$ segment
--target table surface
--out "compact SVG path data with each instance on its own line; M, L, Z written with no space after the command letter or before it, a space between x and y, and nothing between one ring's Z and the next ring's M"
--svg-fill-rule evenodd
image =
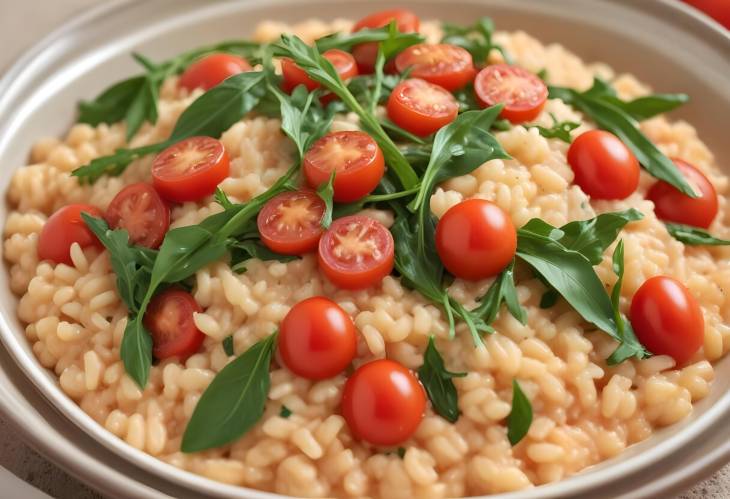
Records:
M18 56L22 51L48 32L75 14L104 1L105 0L24 0L20 2L16 0L0 0L0 33L3 33L3 49L0 53L0 72ZM0 465L53 497L61 499L98 499L102 497L81 482L70 476L27 446L17 435L10 431L6 423L0 419ZM700 483L677 499L695 499L726 498L730 497L730 464L702 483ZM23 19L26 21L18 24L17 19Z

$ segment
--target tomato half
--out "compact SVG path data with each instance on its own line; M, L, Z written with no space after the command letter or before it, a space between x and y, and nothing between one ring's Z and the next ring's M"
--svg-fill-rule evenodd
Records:
M122 228L128 231L130 243L153 248L158 248L162 242L170 224L170 210L151 185L144 183L135 183L124 188L114 197L107 208L104 218L112 229Z
M366 28L379 28L389 25L392 21L396 21L398 31L405 33L412 32L417 32L420 26L420 21L416 14L409 10L405 9L388 9L371 14L362 19L355 24L352 31L356 32ZM353 55L357 63L359 72L363 74L368 74L373 72L377 56L378 48L378 42L369 42L356 45L352 50Z
M435 132L455 119L458 114L459 104L451 93L439 86L429 83L424 80L414 78L405 80L397 85L392 92L387 103L387 110L389 118L399 126L410 132L420 136L426 136Z
M154 297L148 307L143 320L145 326L151 334L153 342L153 355L158 359L164 359L174 357L184 360L199 350L205 336L195 325L192 314L203 311L191 294L179 289L169 289Z
M536 118L542 110L548 97L548 89L544 82L535 75L520 67L502 64L488 66L481 70L477 75L474 82L474 88L477 99L483 107L490 107L500 103L504 106L500 114L501 117L507 119L513 123L522 123Z
M449 44L424 44L412 45L403 51L395 58L395 65L398 72L402 73L411 67L410 77L419 78L440 86L450 91L454 91L463 87L474 78L475 70L471 55L468 51L461 47Z
M316 188L323 184L328 182L333 171L335 172L334 186L334 200L338 202L350 202L355 201L369 194L378 184L383 176L385 170L383 153L375 141L366 133L359 131L341 131L327 134L314 143L304 156L303 165L304 175L310 187Z
M394 242L390 231L378 221L363 215L352 215L335 220L319 241L318 259L320 269L331 282L340 288L347 289L362 289L377 285L392 271L394 262Z
M701 308L696 300L685 286L675 279L664 276L655 276L644 282L633 297L630 309L630 320L637 337L652 353L672 356L678 365L685 364L704 343L704 320Z
M342 413L351 431L355 437L376 445L387 446L396 445L410 438L417 429L422 420L426 406L426 396L420 383L412 372L397 362L385 359L370 362L359 367L346 382L342 397Z
M281 65L283 80L283 87L286 92L290 92L300 85L304 85L310 91L320 87L319 83L309 78L305 71L290 59L286 58L281 60ZM331 49L323 53L323 56L331 62L342 80L346 81L358 74L356 63L354 57L348 53L338 49Z
M87 226L81 216L82 212L98 218L103 216L101 210L97 207L85 204L72 204L61 208L48 218L41 231L38 242L37 251L40 260L50 260L56 263L72 264L70 253L70 247L75 241L83 248L91 246L104 247Z
M270 249L278 253L290 255L301 255L315 250L323 231L321 223L325 210L325 203L315 192L302 190L281 193L267 202L259 213L257 219L257 225L263 243Z
M181 75L179 81L179 85L191 91L197 88L201 88L207 91L216 86L229 77L252 69L250 64L244 59L234 55L222 53L218 53L204 57L190 65Z
M229 174L229 157L222 143L214 138L202 136L189 138L172 145L157 155L152 164L151 170L154 188L166 199L176 202L196 201L213 193L220 182L224 180Z
M483 279L497 275L511 262L515 254L517 242L516 230L509 216L497 205L489 201L481 199L469 199L454 206L445 213L438 222L435 234L437 252L446 269L456 277L469 280Z
M601 130L592 130L583 133L574 140L569 148L567 155L567 160L574 173L574 183L581 187L584 192L593 198L611 200L623 199L631 195L638 187L640 172L639 163L631 150L616 136L611 133Z
M339 305L325 297L313 297L304 300L293 306L281 323L278 339L278 350L286 367L299 376L313 380L330 378L342 372L355 358L357 347L357 331L351 318Z
M718 197L714 186L702 172L692 165L680 159L673 158L672 160L688 182L700 196L694 199L683 193L667 182L659 181L652 185L647 193L646 197L654 203L656 216L662 220L704 228L708 228L715 218L718 212Z

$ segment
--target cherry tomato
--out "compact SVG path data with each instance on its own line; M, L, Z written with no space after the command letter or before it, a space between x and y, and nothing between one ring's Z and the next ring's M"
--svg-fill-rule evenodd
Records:
M727 0L684 0L685 2L702 11L714 19L730 31L730 4L728 4Z
M284 58L281 62L281 66L283 78L283 87L286 92L291 92L299 85L304 85L310 91L320 87L319 83L309 78L305 71L298 66L290 59ZM323 56L331 62L342 80L345 81L357 75L358 72L354 57L348 53L338 49L333 49L325 51Z
M474 87L477 99L483 107L490 107L500 103L504 106L500 114L501 117L507 119L513 123L522 123L536 118L542 110L548 97L548 89L544 82L535 75L520 67L503 64L489 66L481 70L475 78Z
M463 87L474 78L475 70L471 55L468 51L461 47L448 44L424 44L412 45L403 51L395 58L395 67L401 74L411 67L410 77L422 79L451 91L457 90Z
M443 88L420 79L407 79L396 86L389 97L387 104L388 117L399 126L410 132L420 136L430 135L455 119L458 114L459 106L453 95Z
M102 211L97 207L85 204L72 204L61 208L48 218L39 236L37 251L40 260L50 260L56 263L72 264L70 253L70 247L75 241L83 248L91 246L103 247L99 240L87 226L81 216L82 212L98 218L102 218Z
M122 228L127 230L130 240L133 244L145 246L151 248L158 248L162 242L170 224L170 210L151 185L144 183L136 183L128 186L121 190L113 199L107 208L104 218L112 229Z
M151 170L154 188L165 198L175 202L196 201L214 192L219 183L229 175L229 157L222 143L211 137L200 136L186 139L169 147L156 156L152 164Z
M587 194L593 198L611 200L624 199L632 194L638 186L639 181L640 167L636 157L620 139L611 133L600 130L592 130L583 133L575 139L569 148L567 155L567 160L575 175L574 182Z
M316 188L329 181L331 174L335 170L334 189L334 200L338 202L350 202L355 201L367 195L377 186L384 174L384 156L379 146L368 134L358 131L341 131L327 134L314 143L304 156L303 165L304 175L310 187Z
M356 32L366 28L380 28L386 26L395 20L399 32L407 33L410 32L417 32L420 26L420 21L416 14L409 10L405 9L389 9L371 14L362 19L355 24L352 31ZM369 42L356 45L352 51L353 55L357 62L359 72L363 74L373 73L378 50L378 42Z
M664 276L655 276L644 282L634 295L630 309L630 320L637 337L652 353L672 356L678 365L685 364L704 343L704 321L702 311L697 301L683 284L672 278Z
M379 446L391 446L399 444L412 436L422 421L426 405L426 396L420 383L412 372L397 362L385 359L380 359L362 365L350 376L345 385L342 397L342 413L351 431L355 437Z
M324 297L313 297L304 300L293 306L281 323L278 341L278 350L286 367L299 376L313 380L319 380L333 377L344 370L355 358L357 347L357 333L354 323L348 314L334 302Z
M325 210L325 203L315 192L302 190L281 193L268 201L258 215L257 224L262 242L270 249L278 253L290 255L301 255L315 250L323 231L321 223Z
M480 199L469 199L452 207L442 216L437 225L435 235L437 252L446 269L455 276L467 280L477 280L487 278L498 274L509 264L515 255L517 241L515 228L510 218L500 207L489 201Z
M363 215L354 215L336 219L320 240L318 255L319 267L324 274L333 284L343 289L362 289L377 285L386 276L392 271L394 260L394 242L390 231L378 221Z
M143 320L145 326L151 334L153 342L153 353L156 359L164 359L174 357L184 360L199 350L205 336L194 324L193 314L202 310L191 294L179 289L168 289L152 299L148 307Z
M713 185L702 172L692 165L680 159L672 159L675 164L689 183L700 196L696 198L692 198L681 192L667 182L659 181L652 185L647 193L646 197L654 203L656 216L662 220L704 228L708 228L715 218L718 212L718 199L716 191Z
M191 91L197 88L201 88L207 91L216 86L229 77L252 69L250 64L244 59L230 54L218 53L204 57L190 65L183 73L179 80L179 85Z

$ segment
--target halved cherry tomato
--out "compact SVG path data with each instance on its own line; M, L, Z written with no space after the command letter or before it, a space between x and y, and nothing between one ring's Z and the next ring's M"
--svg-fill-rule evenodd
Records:
M474 80L474 88L477 99L483 107L490 107L500 103L504 105L500 116L514 123L522 123L536 118L542 110L548 97L548 89L544 82L535 75L520 67L502 64L488 66L480 71Z
M286 58L281 60L281 65L283 80L283 87L286 92L291 92L299 85L304 85L310 91L320 87L320 84L309 77L304 70L294 63L291 59ZM354 57L348 53L338 49L333 49L325 51L323 56L331 62L342 80L345 81L357 75L358 72Z
M474 280L484 279L496 275L508 265L515 255L517 240L515 227L507 214L497 205L489 201L481 199L469 199L452 207L442 216L437 225L435 235L437 252L446 269L455 276L463 279Z
M681 192L667 182L659 181L652 185L647 193L646 197L654 203L656 216L662 220L704 228L708 228L715 218L718 212L718 199L716 191L713 185L701 171L692 165L680 159L672 158L675 164L689 183L700 196L695 199Z
M184 360L199 350L205 336L194 324L193 314L202 310L191 294L179 289L168 289L155 297L149 304L143 320L145 326L150 332L153 342L153 355L158 359L164 359L174 357Z
M179 83L181 86L191 91L197 88L201 88L207 91L216 86L229 77L252 69L250 64L244 59L231 54L217 53L204 57L190 65L183 73L180 78Z
M229 157L222 143L214 138L203 136L189 138L175 144L164 150L155 157L151 169L154 187L162 196L168 200L176 202L195 201L213 193L220 182L228 176L229 170Z
M144 183L135 183L124 188L115 196L108 206L104 217L111 228L122 228L127 230L130 241L134 244L145 246L151 248L158 248L162 242L170 224L170 210L151 185Z
M394 260L394 240L389 230L378 221L363 215L352 215L335 220L319 241L318 259L320 269L331 282L342 289L362 289L377 285L392 271Z
M412 45L403 51L395 58L395 67L401 74L411 67L410 77L419 78L440 86L450 91L454 91L463 87L474 78L475 71L471 54L463 48L455 45L445 44L423 44Z
M323 231L321 223L325 210L324 201L313 191L300 190L281 193L267 202L258 214L257 223L262 242L270 249L278 253L290 255L301 255L315 250Z
M375 189L384 174L384 156L379 146L368 134L358 131L341 131L327 134L314 143L304 156L303 165L304 174L309 186L316 188L329 181L331 174L335 170L334 189L334 200L338 202L352 202L365 196Z
M414 374L399 363L386 359L381 359L370 362L359 367L346 382L342 397L342 413L351 431L355 437L376 445L387 446L397 445L411 437L422 421L426 405L426 397L422 386Z
M366 28L379 28L389 25L392 21L396 21L398 31L404 33L413 32L417 32L420 26L420 21L416 14L409 10L405 9L390 9L371 14L357 22L353 27L352 31L356 32ZM377 56L378 46L378 42L369 42L357 45L353 48L352 52L358 66L359 72L363 74L368 74L373 72Z
M458 114L459 104L451 93L439 86L429 83L424 80L414 78L405 80L396 86L388 99L387 110L389 118L399 126L410 132L420 136L430 135L455 119Z
M574 182L587 194L593 198L610 200L623 199L632 194L638 186L640 171L639 163L634 155L617 136L602 130L592 130L583 133L574 140L569 148L567 155L567 160L575 175Z
M652 353L672 356L678 365L685 364L704 343L704 320L702 311L697 301L683 284L672 278L664 276L655 276L644 282L634 295L630 309L630 320L637 337Z
M102 218L102 211L97 207L85 204L72 204L61 208L48 218L41 231L38 242L37 252L40 260L50 260L56 263L72 264L70 253L70 247L75 241L83 248L91 246L104 247L87 226L81 216L82 212L98 218Z
M278 350L286 367L299 376L313 380L331 378L344 370L355 358L357 347L357 331L351 317L338 305L327 298L318 296L306 299L293 306L281 323L278 341Z

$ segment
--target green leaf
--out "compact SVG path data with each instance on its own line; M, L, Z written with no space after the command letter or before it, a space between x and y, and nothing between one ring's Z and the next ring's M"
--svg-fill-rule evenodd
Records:
M290 417L293 413L287 406L283 405L282 406L280 412L280 417L285 418L285 419Z
M337 171L333 170L328 181L319 186L316 191L317 195L322 199L325 205L325 211L321 221L321 225L324 229L328 229L332 222L333 214L333 209L334 183L336 172Z
M201 396L183 434L181 450L186 453L196 452L221 446L235 441L255 425L263 415L270 385L270 364L276 341L277 332L256 343L240 356L225 366L216 376Z
M426 41L424 37L417 33L403 33L396 31L394 35L390 30L389 25L381 28L368 28L352 33L345 33L339 32L317 39L315 43L317 50L321 53L333 49L337 49L348 51L354 46L362 43L375 42L382 42L388 40L391 45L387 48L393 53L398 52L409 46Z
M539 305L541 309L546 309L550 308L556 304L558 299L559 299L560 295L556 290L551 288L546 291L541 297Z
M232 270L237 273L242 273L246 271L246 262L253 258L263 261L271 261L276 260L284 263L296 260L300 257L292 255L285 255L274 252L262 244L258 239L237 241L229 245L229 249L231 253L231 260L230 265Z
M526 128L536 128L541 136L548 138L557 138L569 144L572 142L572 137L570 132L579 127L580 123L569 121L558 122L554 115L551 114L553 125L549 128L543 127L539 125L525 125Z
M514 259L505 270L500 273L490 287L485 295L479 299L479 306L471 312L482 318L487 324L492 324L496 318L503 302L506 304L511 315L523 324L527 324L527 314L519 302L517 292L514 281Z
M145 78L145 83L141 87L130 104L125 115L126 129L126 134L125 138L129 142L141 127L144 122L148 121L153 124L156 123L158 116L157 112L158 90L158 84L149 78Z
M629 222L642 220L643 214L639 211L632 208L624 211L603 213L594 218L587 220L570 222L559 229L563 232L562 237L558 238L561 244L567 248L578 252L585 256L593 265L598 265L602 260L602 256L605 251L616 239L619 233Z
M488 17L482 17L473 25L465 27L447 23L442 24L442 30L444 34L441 43L456 45L461 47L470 52L474 61L475 65L480 66L486 65L489 54L492 50L496 50L501 53L508 64L512 64L512 59L501 46L493 42L492 38L495 27L493 21Z
M229 210L233 208L233 204L230 200L226 194L220 187L216 187L215 194L214 192L214 197L217 203L221 205L225 210Z
M418 370L418 376L432 404L434 411L449 422L455 423L458 419L460 413L458 405L458 395L452 379L456 377L465 377L466 373L457 373L446 370L443 359L436 348L434 338L430 336L428 345L424 355L424 363Z
M101 123L106 123L111 124L123 120L127 113L127 110L134 101L137 96L147 83L147 78L144 76L137 76L119 82L110 87L103 92L93 101L81 101L78 106L79 110L78 123L86 123L92 126L97 126Z
M688 102L690 98L685 94L653 94L646 96L637 98L627 102L615 97L605 96L603 99L624 111L638 121L642 121L663 113L669 112Z
M229 356L233 356L235 352L234 351L234 342L233 337L234 336L230 335L223 339L222 344L225 353Z
M512 384L513 389L512 408L510 413L507 418L508 435L508 439L513 446L520 442L527 434L531 425L533 417L533 413L531 404L529 400L522 391L520 386L517 381L513 379Z
M122 340L120 350L120 356L125 367L125 371L143 391L149 378L149 373L152 361L152 349L153 343L150 335L142 323L142 316L138 314L135 316L129 316Z
M702 245L719 246L730 245L730 240L713 237L707 230L696 227L686 225L664 222L667 230L671 236L687 245Z

